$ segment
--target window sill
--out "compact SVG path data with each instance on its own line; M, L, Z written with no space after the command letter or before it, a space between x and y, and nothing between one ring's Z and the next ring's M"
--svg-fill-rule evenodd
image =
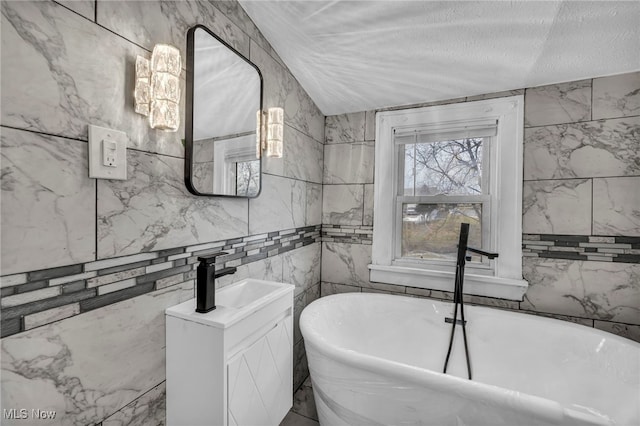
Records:
M393 266L375 265L368 265L370 272L370 281L386 283L427 289L453 292L455 276L454 272L440 271L416 268ZM528 282L522 279L503 278L465 273L464 290L465 294L521 301L528 287Z

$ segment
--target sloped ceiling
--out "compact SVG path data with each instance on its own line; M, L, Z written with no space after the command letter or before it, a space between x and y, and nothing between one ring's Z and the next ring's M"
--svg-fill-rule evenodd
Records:
M241 4L324 114L329 115L462 97L640 70L640 2L526 1L271 1L240 0Z

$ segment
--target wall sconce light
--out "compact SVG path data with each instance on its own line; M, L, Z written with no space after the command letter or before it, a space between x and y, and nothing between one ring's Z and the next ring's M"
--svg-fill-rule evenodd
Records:
M177 131L180 123L180 113L179 109L180 95L180 87L181 57L178 49L169 45L159 44L154 47L150 61L140 55L136 57L136 80L134 94L136 112L149 117L149 123L152 128L173 132Z
M265 151L266 157L279 158L283 158L283 139L284 117L284 112L282 108L270 108L264 111L258 111L257 118L258 159L262 150ZM266 132L261 131L261 125L266 128ZM265 120L261 120L261 112L264 119Z

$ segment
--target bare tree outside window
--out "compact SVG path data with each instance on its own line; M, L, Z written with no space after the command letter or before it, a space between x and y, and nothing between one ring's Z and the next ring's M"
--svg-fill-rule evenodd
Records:
M436 142L410 144L404 145L404 187L402 192L405 197L421 197L420 202L403 204L402 213L402 257L429 259L447 259L455 257L460 222L470 223L469 245L482 246L482 202L472 202L473 196L479 196L486 192L482 182L484 138L469 138L464 139ZM447 196L468 196L471 202L443 202ZM437 197L439 202L427 202L429 197Z
M253 195L257 194L259 186L260 170L260 163L258 159L253 161L248 161L236 163L236 195L241 196Z

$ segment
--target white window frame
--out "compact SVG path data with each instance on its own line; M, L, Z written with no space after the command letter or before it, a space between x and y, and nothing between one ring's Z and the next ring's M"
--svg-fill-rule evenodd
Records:
M499 252L499 257L489 263L468 263L465 273L465 293L521 301L529 284L522 278L522 193L524 96L514 96L495 99L422 108L381 112L376 114L374 217L372 263L369 267L371 281L436 290L453 291L455 263L401 259L396 258L398 222L402 220L396 204L399 163L393 132L439 125L443 123L459 123L495 119L498 123L497 135L491 138L490 183L491 210L489 246L483 248Z

